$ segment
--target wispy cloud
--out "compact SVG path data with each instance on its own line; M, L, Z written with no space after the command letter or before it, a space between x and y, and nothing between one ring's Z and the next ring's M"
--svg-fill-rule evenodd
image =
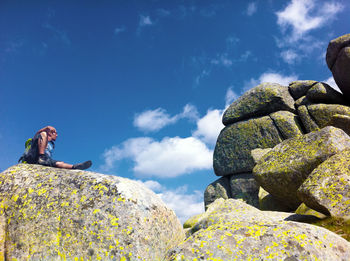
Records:
M265 72L257 79L253 78L246 82L245 82L244 86L244 90L248 90L252 88L253 87L265 82L276 83L286 86L288 86L290 82L297 80L298 80L298 76L294 75L284 75L279 73L273 72Z
M299 61L308 54L323 47L325 45L322 41L322 36L319 35L317 39L311 35L311 32L330 24L335 18L337 13L341 12L343 9L343 5L334 1L322 2L317 2L314 0L291 0L284 9L275 13L277 17L277 23L282 32L282 38L276 38L276 43L278 47L282 49L281 54L280 55L283 61L289 64L293 64Z
M46 30L47 29L53 33L55 38L60 41L64 44L68 46L71 45L71 41L66 32L62 30L60 30L54 26L49 23L44 23L43 26Z
M233 86L230 86L227 91L226 93L225 100L225 108L226 108L240 96L233 91Z
M153 25L155 23L151 20L150 16L148 16L140 15L139 25L140 27L149 26Z
M126 26L122 25L123 26L117 27L114 29L114 34L117 35L118 35L126 31L127 30Z
M292 0L286 7L285 9L276 13L278 19L277 23L282 29L285 33L289 29L291 29L292 33L290 41L296 41L300 39L305 34L312 30L319 28L329 22L337 13L341 11L342 5L338 3L334 2L318 3L314 0Z
M190 120L196 120L198 117L198 113L197 108L192 105L188 104L183 108L183 112L172 116L167 113L165 109L159 108L152 110L147 110L141 113L135 115L134 120L134 126L138 128L139 130L147 132L151 132L158 131L166 126L171 124L175 124L178 120L186 118Z
M257 4L256 2L252 2L250 3L249 3L247 7L246 14L249 16L251 16L257 12Z
M122 159L131 159L134 164L133 171L137 176L148 177L170 178L190 173L194 171L209 169L212 167L212 151L208 149L202 141L193 137L184 138L176 137L171 138L167 137L163 138L160 142L148 137L128 139L119 146L115 146L105 151L103 155L105 162L101 169L108 170L113 168L115 163Z
M281 56L284 61L289 64L293 64L300 60L301 58L301 56L296 53L297 52L291 49L289 49L281 52Z

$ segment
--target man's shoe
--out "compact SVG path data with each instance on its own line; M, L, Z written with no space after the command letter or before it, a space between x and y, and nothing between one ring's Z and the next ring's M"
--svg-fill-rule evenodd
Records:
M92 164L92 163L90 160L82 163L80 163L73 165L72 169L76 169L83 170L90 168Z

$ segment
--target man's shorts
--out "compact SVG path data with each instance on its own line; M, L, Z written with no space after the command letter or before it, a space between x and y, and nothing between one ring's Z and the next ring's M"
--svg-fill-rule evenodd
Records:
M56 167L56 163L59 161L54 160L46 155L44 153L44 156L39 157L39 158L37 163L44 166Z

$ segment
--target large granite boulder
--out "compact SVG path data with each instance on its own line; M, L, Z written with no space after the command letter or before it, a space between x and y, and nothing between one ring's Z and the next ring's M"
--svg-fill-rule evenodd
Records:
M327 64L329 68L332 72L334 79L337 84L339 88L348 100L350 101L350 59L350 34L347 34L330 41L327 50L326 58Z
M316 168L312 172L298 190L298 197L309 207L325 214L350 220L350 148L348 148L331 157L322 163Z
M326 260L324 261L346 260L350 260L350 243L336 234L325 229L308 224L289 221L288 220L298 219L289 213L265 211L261 211L239 200L229 199L227 200L219 199L210 205L207 211L201 217L197 217L197 223L193 225L187 239L176 247L169 251L166 260L266 260L270 259L275 260Z
M309 133L302 136L289 139L284 141L276 146L269 152L264 155L253 169L253 174L258 183L267 191L293 209L295 209L302 203L297 196L297 190L309 175L317 166L328 158L345 149L350 146L350 138L345 132L340 129L332 127L326 127L318 131Z
M7 225L6 230L5 255L7 260L138 260L162 260L167 250L182 241L184 237L184 233L180 223L173 211L166 207L157 195L138 182L123 178L76 170L68 170L25 164L19 164L8 169L0 174L0 200L1 214L5 216Z
M290 83L288 87L290 93L295 100L297 100L302 97L306 95L307 91L313 86L318 83L317 81L307 80L301 80L297 81L294 81Z
M282 138L278 130L271 117L267 116L259 118L234 123L224 128L221 132L217 140L214 152L213 163L214 171L217 176L224 176L239 173L251 172L254 166L254 162L250 152L252 149L261 148L268 148L273 147L281 142Z
M243 95L230 105L223 115L223 124L227 126L227 125L254 117L258 117L270 114L270 113L278 111L283 110L294 112L295 110L294 105L294 101L289 92L287 87L280 85L276 83L262 83L243 94Z
M344 95L335 90L327 84L326 83L318 82L309 89L306 94L306 98L310 101L314 103L339 104L342 105L347 105L348 103L344 97Z

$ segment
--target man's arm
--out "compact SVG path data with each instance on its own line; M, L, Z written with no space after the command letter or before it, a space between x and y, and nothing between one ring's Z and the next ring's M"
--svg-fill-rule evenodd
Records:
M39 155L41 155L45 153L45 149L46 149L48 143L48 139L47 134L46 132L41 132L38 138L38 151Z

